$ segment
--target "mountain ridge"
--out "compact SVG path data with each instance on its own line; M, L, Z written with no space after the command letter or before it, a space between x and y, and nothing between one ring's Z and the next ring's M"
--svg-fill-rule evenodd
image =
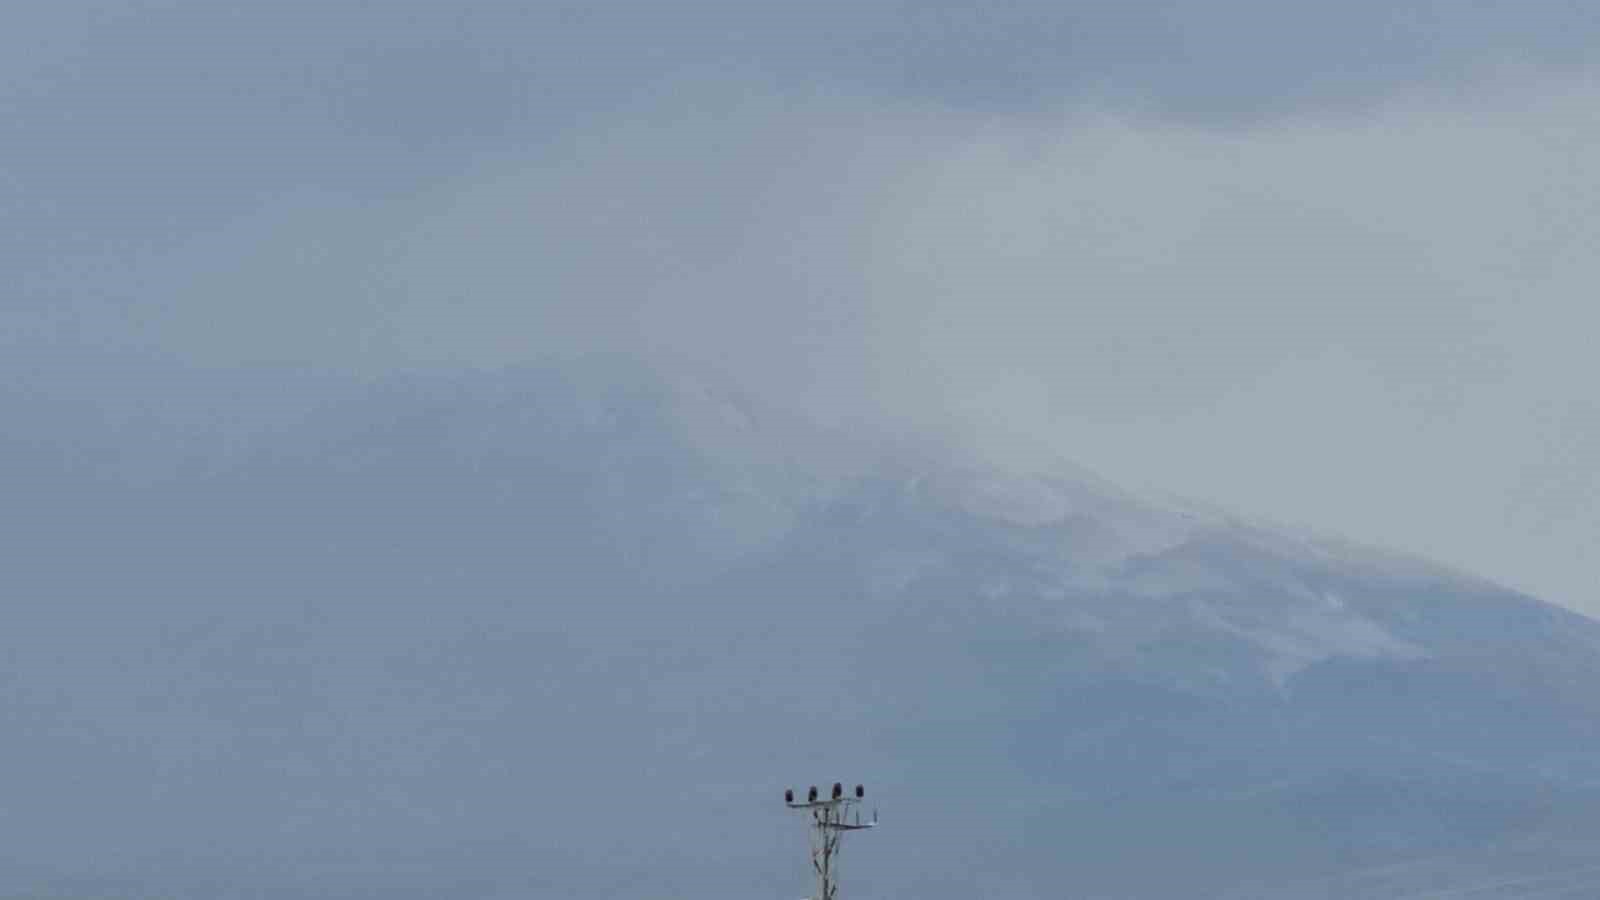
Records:
M519 848L538 848L542 891L657 897L662 884L717 897L766 892L794 865L799 834L760 811L788 778L826 776L867 782L887 825L850 855L857 890L943 896L1058 896L1064 883L1092 896L1402 896L1405 884L1358 875L1388 864L1439 886L1487 878L1474 859L1503 860L1502 879L1600 843L1600 624L1466 574L1144 499L1069 467L1055 475L988 465L930 442L811 427L738 392L627 369L551 367L377 380L137 368L89 410L52 407L48 391L10 400L3 469L29 513L4 523L19 614L8 638L7 712L30 724L14 751L20 767L82 771L79 785L17 784L15 804L34 813L10 852L31 869L72 867L77 843L112 847L86 875L193 897L243 865L286 895L308 895L307 872L399 895L433 896L453 882L487 898L529 883ZM680 826L684 808L723 817L711 846ZM135 827L160 796L165 828ZM346 862L320 861L313 848L333 845ZM527 810L561 807L559 827Z

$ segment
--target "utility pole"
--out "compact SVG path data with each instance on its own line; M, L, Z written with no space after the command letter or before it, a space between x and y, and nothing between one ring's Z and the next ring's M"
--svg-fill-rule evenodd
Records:
M864 799L864 786L857 784L853 796L847 796L841 783L835 782L829 799L820 799L817 787L812 785L804 801L797 801L792 789L785 791L785 803L791 809L807 812L810 817L810 855L812 867L817 879L817 895L809 900L838 900L838 856L843 832L868 829L877 826L877 815L875 810L871 821L863 823L860 818L859 806Z

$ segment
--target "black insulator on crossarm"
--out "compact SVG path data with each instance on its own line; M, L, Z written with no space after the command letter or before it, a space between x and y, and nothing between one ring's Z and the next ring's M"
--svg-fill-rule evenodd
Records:
M835 782L832 789L832 799L840 799L843 794L843 788L842 783Z
M794 793L792 789L786 789L784 794L786 803L794 803Z
M864 786L860 784L855 786L855 795L858 800L864 797Z
M818 795L818 791L816 786L811 786L808 793L808 802L816 802Z

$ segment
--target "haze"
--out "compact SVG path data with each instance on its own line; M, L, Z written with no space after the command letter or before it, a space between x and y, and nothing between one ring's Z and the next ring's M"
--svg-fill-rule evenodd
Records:
M643 356L660 365L712 368L811 415L947 433L1013 456L1060 452L1118 479L1429 555L1594 613L1591 547L1600 545L1600 418L1591 389L1600 374L1591 346L1600 226L1597 18L1587 6L1563 2L1278 4L1233 0L1220 3L823 4L792 9L711 2L677 4L27 3L12 8L0 58L5 117L2 351L29 366L113 374L118 353L175 357L222 368L255 361L372 373L436 366L491 367L588 349Z
M1534 596L1597 615L1591 547L1600 546L1600 416L1594 286L1600 278L1600 14L1577 2L1278 2L733 3L13 2L0 41L0 567L8 743L2 890L41 896L637 896L798 896L801 836L776 801L786 779L865 781L889 823L847 870L862 895L1057 897L1066 881L1120 896L1379 896L1593 875L1600 630Z

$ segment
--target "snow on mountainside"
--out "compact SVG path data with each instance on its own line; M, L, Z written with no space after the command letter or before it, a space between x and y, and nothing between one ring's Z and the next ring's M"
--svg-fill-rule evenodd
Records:
M1038 627L1063 629L1130 646L1155 636L1153 621L1169 629L1175 616L1188 627L1246 645L1260 654L1260 671L1281 687L1288 676L1315 662L1336 657L1414 659L1427 655L1422 646L1394 635L1374 617L1291 575L1257 574L1256 596L1218 599L1240 587L1237 573L1192 557L1187 551L1213 542L1253 548L1268 559L1354 566L1324 546L1286 539L1221 519L1206 519L1144 501L1082 476L1019 475L964 467L938 470L907 477L902 500L985 532L1010 559L974 580L972 594L991 604L1032 611ZM956 557L971 547L965 544L955 553L906 550L863 561L875 586L892 594L906 592L918 578L972 564ZM1121 611L1099 613L1083 596L1120 594ZM1158 616L1126 615L1128 606L1161 610Z
M1176 618L1187 628L1242 645L1259 657L1259 671L1281 690L1289 677L1315 663L1331 659L1422 660L1443 649L1403 604L1376 606L1317 583L1306 572L1334 571L1403 589L1409 586L1503 595L1512 606L1539 606L1471 576L1402 555L1254 523L1182 502L1132 495L1065 461L1045 471L1017 473L966 458L917 452L878 458L847 477L811 481L808 493L783 488L806 463L791 456L792 442L764 438L762 415L697 385L676 396L677 421L695 448L713 448L732 485L713 517L735 534L746 533L747 515L736 505L777 511L790 526L801 521L806 505L874 503L916 512L921 523L936 517L953 530L970 529L983 535L940 553L937 541L877 550L869 537L857 546L858 561L875 593L905 593L918 579L967 566L972 596L1016 610L1031 609L1041 627L1060 627L1132 646L1151 637L1154 620L1169 629ZM1083 597L1113 594L1156 615L1097 615ZM1544 608L1541 612L1565 623L1560 632L1583 644L1594 644L1600 630L1576 616ZM992 546L1008 558L979 577L969 553L976 546ZM1488 631L1474 637L1489 647L1509 635ZM777 533L760 529L768 543Z
M1385 897L1418 888L1461 889L1559 866L1600 845L1600 624L1482 581L1405 557L1125 492L1067 464L1021 472L931 443L811 425L719 385L606 363L372 380L133 367L88 409L52 400L48 381L11 382L0 468L19 514L0 521L15 612L3 644L10 676L0 700L18 729L13 764L46 775L14 784L8 803L29 825L9 842L15 872L60 869L165 896L211 896L243 870L281 896L382 891L390 896L595 895L770 896L795 851L792 823L763 812L786 778L861 778L883 799L887 827L851 855L853 889L865 895L1059 897L1063 883L1090 897ZM732 825L712 843L682 823L685 808ZM99 848L94 872L76 871L83 846ZM554 825L529 809L567 810ZM0 889L36 890L18 874Z

